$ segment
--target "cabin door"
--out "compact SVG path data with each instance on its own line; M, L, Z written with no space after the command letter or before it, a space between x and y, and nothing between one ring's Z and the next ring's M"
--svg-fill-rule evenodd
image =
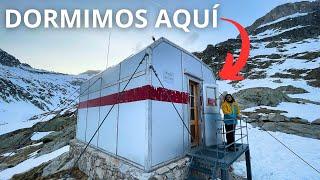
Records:
M190 126L191 138L191 147L198 146L200 142L200 125L199 118L200 120L199 112L200 106L199 108L200 102L199 104L200 96L199 87L199 83L195 82L196 81L189 80L189 108L190 116L189 114L190 120Z

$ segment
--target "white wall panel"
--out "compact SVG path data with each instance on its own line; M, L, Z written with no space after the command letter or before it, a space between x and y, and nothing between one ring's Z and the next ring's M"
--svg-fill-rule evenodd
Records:
M119 107L120 115L119 113L118 138L118 155L134 162L141 165L144 165L145 151L146 145L147 147L146 129L145 129L147 117L146 116L147 111L146 110L146 101L139 101L135 102L120 104Z
M87 108L80 108L82 109L78 109L77 126L76 135L77 139L81 140L81 141L85 142L86 130L86 122L87 112ZM84 96L80 96L79 100L80 102L84 102L88 100L88 95L82 95Z
M144 56L145 55L145 51L143 51L127 59L122 62L121 61L120 75L120 79L122 79L126 77L130 77L133 73L137 67L141 60ZM139 67L138 71L137 72L141 71L146 69L146 64L147 60L145 60Z
M199 77L197 78L202 78L202 72L201 68L202 64L198 60L191 56L183 52L182 55L183 62L184 72L186 72L193 75L194 76Z
M101 80L102 82L101 77L101 73L100 75L94 76L94 77L90 79L89 92L90 93L98 91L101 89Z
M215 83L215 79L211 69L210 69L207 67L203 65L202 64L203 77L204 83L210 84L214 84Z
M146 75L141 75L141 76L134 78L130 81L125 90L125 91L128 90L135 88L140 87L147 85ZM122 91L127 83L129 81L122 81L124 82L120 83L120 91Z
M98 147L103 149L111 153L116 154L117 138L117 130L118 110L118 105L115 105L114 107L102 125L99 131L98 146ZM106 96L108 95L117 93L118 91L119 84L115 84L117 85L107 87L107 88L102 89L102 96ZM108 105L106 106L101 106L100 109L100 122L101 124L103 120L106 116L112 106L113 105Z
M94 133L97 129L98 128L99 112L99 107L90 107L92 108L88 108L87 121L86 138L86 142L89 142ZM97 146L97 144L98 134L96 134L90 144L96 146Z
M100 91L98 91L96 92L90 93L88 97L89 100L95 99L100 97Z
M119 84L115 84L117 85L110 86L102 89L101 94L102 97L105 96L113 94L118 93L118 90Z
M81 95L83 96L79 97L79 101L82 102L84 102L88 100L89 95L88 94L86 95Z
M76 135L77 139L81 140L81 141L85 142L86 130L86 119L87 109L85 108L81 109L79 109L78 112L77 126Z
M181 58L181 50L178 49L174 47L169 44L163 42L158 45L158 46L154 48L152 56L152 63L160 79L164 85L167 89L177 90L181 91L182 89L182 79ZM153 86L160 87L161 87L160 83L158 81L152 72L152 82Z
M220 114L205 114L205 142L206 146L209 146L221 143L221 137L217 137L216 130L221 127L220 122Z
M118 105L115 105L108 116L107 117L99 130L98 147L103 149L114 154L116 154L117 133L117 127L118 109ZM100 124L103 121L112 106L113 105L108 105L110 106L104 106L100 107Z
M87 121L86 138L86 142L90 142L89 141L98 127L99 117L99 107L90 107L88 108ZM100 91L89 94L89 100L97 98L101 97L100 96ZM97 144L98 134L96 134L91 142L91 145L97 146Z
M118 65L110 67L105 71L102 74L102 83L103 87L109 84L112 84L118 82L119 78L120 68L120 64L118 64Z
M81 95L85 95L88 94L89 90L89 80L87 81L82 83L80 87L80 93Z
M151 139L152 145L152 166L153 166L166 161L171 160L183 154L183 125L178 115L170 103L168 102L152 101L152 141ZM182 113L182 104L175 104L181 115Z

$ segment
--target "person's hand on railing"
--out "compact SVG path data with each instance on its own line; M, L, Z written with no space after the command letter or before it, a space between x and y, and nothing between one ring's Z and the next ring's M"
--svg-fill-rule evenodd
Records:
M239 113L239 116L238 114L236 118L239 120L243 119L242 118L242 117Z

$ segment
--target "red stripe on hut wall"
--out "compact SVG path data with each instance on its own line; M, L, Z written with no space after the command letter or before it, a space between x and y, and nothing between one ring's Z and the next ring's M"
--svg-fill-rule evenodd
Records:
M78 106L79 109L84 108L92 107L96 107L121 103L124 103L145 100L152 100L168 102L187 104L189 101L189 94L185 92L182 92L168 89L159 87L160 88L156 88L150 85L145 85L147 86L144 86L128 90L121 93L117 93L86 101L80 102Z

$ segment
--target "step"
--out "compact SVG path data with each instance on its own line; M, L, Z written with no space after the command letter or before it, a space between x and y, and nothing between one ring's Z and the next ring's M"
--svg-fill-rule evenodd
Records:
M209 175L208 172L199 171L199 170L190 169L188 176L187 180L188 179L215 179L211 177L215 175L211 173Z
M212 178L213 173L215 173L215 169L216 165L215 163L211 163L200 158L201 159L193 157L192 162L189 168L189 175L187 179L209 179L211 176Z
M205 166L211 168L216 166L216 162L212 162L203 160L204 159L193 158L192 164L193 163L199 165Z

